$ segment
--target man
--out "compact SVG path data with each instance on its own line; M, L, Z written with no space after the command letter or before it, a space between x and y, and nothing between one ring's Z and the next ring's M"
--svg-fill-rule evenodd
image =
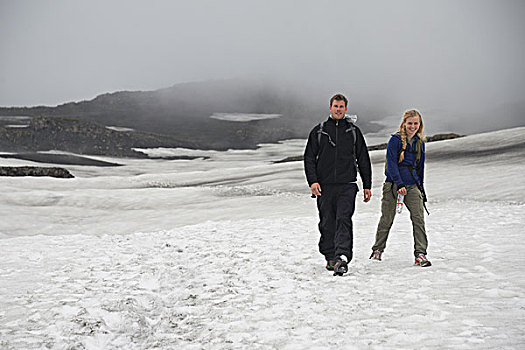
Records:
M310 133L304 155L304 164L307 181L310 186L312 194L317 197L317 203L320 220L318 227L320 231L319 252L323 254L327 262L326 268L336 275L342 275L348 271L348 263L352 260L353 250L353 240L352 217L355 207L355 199L358 191L357 180L357 174L359 170L364 189L364 202L368 202L371 197L371 164L366 143L361 131L346 115L348 101L345 96L338 94L331 98L329 107L331 114L327 120L313 128Z

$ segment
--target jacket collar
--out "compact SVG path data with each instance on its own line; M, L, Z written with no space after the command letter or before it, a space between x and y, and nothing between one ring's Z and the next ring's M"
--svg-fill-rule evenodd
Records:
M357 120L357 115L351 115L345 114L345 117L338 120L342 121L344 120L346 124L351 123L355 123ZM337 119L333 118L331 114L330 114L327 119L327 121L337 122Z

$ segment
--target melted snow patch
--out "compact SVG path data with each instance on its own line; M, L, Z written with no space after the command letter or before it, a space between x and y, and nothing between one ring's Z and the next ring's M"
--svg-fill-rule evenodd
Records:
M278 118L282 116L281 114L265 114L243 113L215 113L209 118L227 121L242 122L247 122L257 120L274 119Z
M129 131L133 131L136 129L131 128L115 126L106 126L107 129L116 131L125 132Z

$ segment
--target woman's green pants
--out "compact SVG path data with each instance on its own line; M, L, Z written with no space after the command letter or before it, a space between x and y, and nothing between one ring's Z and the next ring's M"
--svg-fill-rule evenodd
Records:
M425 228L423 198L419 190L415 184L406 186L407 193L404 198L405 207L409 210L413 228L414 246L414 254L416 257L421 253L426 255L427 251L428 242ZM381 217L377 229L375 243L371 250L384 251L390 230L393 223L396 212L397 194L397 186L389 181L383 184L381 208Z

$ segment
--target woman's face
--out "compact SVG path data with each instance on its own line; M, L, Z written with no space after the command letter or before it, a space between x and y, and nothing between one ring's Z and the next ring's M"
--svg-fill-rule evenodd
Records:
M419 117L415 116L414 117L410 117L406 119L405 124L405 130L408 138L410 139L416 134L419 129L420 125L420 122Z

